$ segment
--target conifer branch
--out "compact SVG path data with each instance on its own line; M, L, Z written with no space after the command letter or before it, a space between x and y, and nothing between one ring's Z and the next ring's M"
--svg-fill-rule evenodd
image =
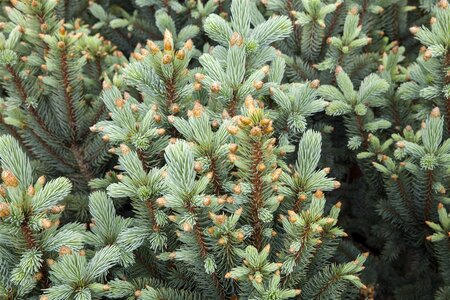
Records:
M32 130L30 130L30 132L34 137L36 140L47 152L49 154L62 165L68 166L69 167L73 169L76 169L76 167L72 164L59 156L58 153L55 152L52 147L45 142L41 136L40 136Z
M450 68L450 52L448 49L444 60L444 73L446 69L447 70L445 75L444 78L444 85L449 86L450 86L450 71L448 71ZM447 125L447 134L450 135L450 95L446 97L445 102L445 118Z
M69 131L71 132L72 144L77 138L77 127L74 106L71 92L72 88L71 84L69 80L69 74L66 49L66 46L64 45L60 55L61 63L61 68L63 84L64 94L66 106L68 113L68 119Z
M0 137L0 299L170 299L191 300L259 299L263 300L388 298L450 299L449 195L450 145L450 72L449 37L450 10L448 0L421 0L418 6L407 5L407 1L277 0L219 0L191 1L154 0L82 2L47 0L13 1L0 5L0 76L4 76L0 93L0 130L8 134ZM326 200L326 193L340 188L343 181L342 189ZM332 205L336 197L345 199L341 213L341 202ZM369 248L374 258L359 252Z
M91 180L91 179L95 178L95 175L91 172L90 168L86 162L85 161L83 153L80 150L79 146L77 144L73 144L69 147L76 160L78 168L85 179L87 181Z
M203 238L202 231L199 225L196 223L194 227L194 233L196 237L198 245L200 246L200 253L202 257L202 258L206 258L208 254L208 250L207 249L206 244ZM219 294L219 299L224 300L226 299L226 296L221 281L215 271L211 275L214 285Z
M216 196L219 196L224 194L223 185L220 179L218 169L217 163L218 164L217 160L215 157L211 157L210 172L212 172L212 178L211 180L214 186L214 192Z
M357 127L361 138L362 144L364 149L367 149L368 145L368 137L364 129L364 123L360 115L355 114L354 116L356 121Z
M404 204L408 209L409 213L413 216L414 220L419 223L420 222L415 209L412 203L412 201L411 197L409 197L406 191L406 189L402 180L400 179L396 180L395 179L395 184L399 192Z
M434 178L432 169L426 172L426 182L425 186L426 188L425 192L424 211L424 216L425 220L429 220L430 211L434 202L433 191L433 184Z
M12 136L19 142L23 149L25 149L30 156L32 156L32 158L36 158L36 154L34 152L33 154L33 149L27 145L25 141L21 136L17 129L4 122L3 117L0 116L0 123L1 123L3 127L5 127L9 134Z
M259 210L262 206L263 202L262 195L263 191L262 180L260 172L257 168L262 162L262 158L263 154L262 152L261 145L258 141L252 144L252 167L251 172L252 176L251 180L252 186L250 217L252 221L252 227L254 231L252 238L254 240L254 244L257 249L260 250L262 246L262 230L263 230L261 222L259 218Z
M50 132L46 125L44 120L43 120L39 114L32 106L27 103L28 95L26 90L19 76L11 65L7 64L6 67L8 71L11 75L13 77L13 81L17 91L18 91L21 98L22 103L27 107L27 109L32 115L42 130L50 136L52 137L54 136L52 132Z
M157 224L154 210L152 200L148 199L147 201L146 199L146 205L149 216L149 218L151 222L152 226L152 230L154 231L158 231L160 230L160 226Z

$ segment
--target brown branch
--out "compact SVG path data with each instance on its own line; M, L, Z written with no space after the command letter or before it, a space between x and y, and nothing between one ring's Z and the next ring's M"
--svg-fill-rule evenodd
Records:
M252 238L254 242L253 245L259 250L261 249L263 237L262 236L263 225L262 225L258 215L259 210L263 205L263 182L261 174L257 167L263 160L263 154L260 142L254 142L253 145L252 163L251 172L253 174L252 181L252 188L250 208L250 217L254 233L252 234Z
M23 102L24 103L25 103L28 97L27 93L24 87L20 78L13 68L9 63L8 65L7 63L6 68L13 78L13 81L18 92Z
M73 104L71 89L72 89L69 78L69 74L66 49L61 50L61 69L63 77L63 84L65 101L68 114L69 129L71 133L73 142L76 140L77 134L75 110Z
M137 148L137 153L138 157L140 160L145 171L147 172L151 169L150 168L147 162L147 159L146 155L142 150L138 149Z
M82 151L76 141L77 137L77 130L76 115L73 101L72 92L71 93L72 87L69 78L69 69L68 65L67 58L66 48L61 50L61 68L63 80L63 84L65 101L68 114L69 129L71 132L71 138L70 149L77 163L77 169L79 169L85 179L88 181L91 179L95 178L95 176L91 171L89 167L84 160Z
M447 134L450 135L450 97L447 97L446 102L446 116L447 130ZM450 83L450 82L448 83L449 85Z
M200 246L200 253L202 258L204 258L207 256L208 252L206 245L206 244L203 239L203 237L200 226L199 226L197 222L194 227L194 231L195 237L199 246Z
M46 263L48 262L44 262L40 270L41 270L43 277L40 282L41 282L42 287L45 288L45 289L50 287L51 286L51 282L49 278L49 276L50 266Z
M364 130L364 123L360 115L355 114L355 118L358 128L359 133L362 139L362 143L364 148L366 149L369 147L368 140L367 142L368 137Z
M237 91L235 90L233 90L232 98L228 106L228 110L231 117L234 117L236 115L238 100L237 95Z
M33 236L31 228L29 227L28 220L26 220L22 223L21 228L21 229L28 247L30 249L34 248L36 246L36 242Z
M366 14L367 10L367 4L368 6L367 0L364 0L362 5L362 9L359 20L359 24L358 25L362 26L363 24L363 20Z
M37 13L36 16L39 22L40 28L42 28L43 25L47 23L45 19L45 12L39 12L41 13ZM43 45L44 55L49 49L49 45L45 42L42 39L42 42L41 42ZM46 34L46 32L41 30L41 33Z
M102 70L101 61L99 57L97 55L95 58L95 64L97 71L99 79L100 79L101 75L102 77L102 73L103 71ZM100 85L101 87L101 83L99 80Z
M171 113L171 108L172 104L175 104L178 97L176 90L176 86L175 83L174 78L171 78L165 81L166 88L166 92L165 94L166 96L166 110L170 115ZM167 133L171 136L175 138L179 137L180 133L172 126L173 127L170 127Z
M176 87L173 78L171 78L165 82L166 84L166 101L167 109L169 110L172 104L174 104L177 97L176 91Z
M150 221L152 225L152 229L154 232L158 232L160 231L160 227L156 222L155 214L153 204L151 200L149 198L146 202L146 206Z
M70 148L70 149L72 153L73 154L78 166L78 168L85 179L88 181L96 177L95 176L91 171L90 168L86 163L84 160L82 151L79 149L78 145L74 144L72 144Z
M25 219L21 225L21 230L27 244L28 249L32 249L36 247L36 241L33 235L32 230L29 225L29 216L26 216ZM48 271L48 267L46 263L45 263L41 266L40 271L41 271L43 276L41 280L40 281L44 288L48 288L49 286ZM41 248L41 245L37 247Z
M214 188L214 192L216 196L220 196L220 195L224 194L224 193L219 175L218 176L217 165L217 161L215 157L211 157L211 161L210 170L212 173L212 181Z
M296 213L298 213L300 211L301 207L301 205L303 201L299 198L295 203L292 210Z

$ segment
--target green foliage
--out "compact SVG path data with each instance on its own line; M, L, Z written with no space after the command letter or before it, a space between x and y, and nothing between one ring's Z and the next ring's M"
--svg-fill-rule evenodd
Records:
M448 8L448 3L441 1L432 10L434 15L430 21L431 24L430 29L424 26L420 28L416 26L409 29L423 45L423 49L416 62L410 66L411 81L403 84L400 88L401 97L410 101L414 101L418 97L423 100L416 105L415 111L417 114L418 118L423 118L433 107L438 106L445 114L447 126L446 127L447 131L446 136L450 134L449 95L449 63L450 59L448 50L450 45L448 38L450 33L450 29L448 25L450 21L450 14Z
M71 223L60 226L60 217L64 207L61 202L71 192L72 186L69 180L61 177L45 183L45 177L40 177L35 181L30 163L24 152L20 148L19 144L11 136L5 135L0 138L0 152L3 185L1 185L0 212L1 223L0 230L0 254L1 267L0 295L5 298L26 299L30 296L34 288L45 286L48 279L43 270L49 267L49 262L60 249L77 250L83 248L84 228L81 224Z
M348 148L352 150L356 150L362 146L367 148L368 133L374 132L383 129L388 129L392 124L386 120L376 118L372 110L374 108L382 107L386 105L386 99L383 97L389 86L387 82L374 74L367 76L361 83L358 91L354 91L354 86L349 76L343 71L341 67L336 67L336 81L339 88L329 85L324 85L319 88L319 94L325 99L331 101L326 108L327 115L336 116L345 115L345 123L348 133Z
M89 29L76 23L72 26L58 24L55 9L56 1L33 1L19 2L15 1L15 7L6 7L8 22L4 24L5 29L0 36L2 66L0 71L4 77L1 84L7 94L1 109L3 131L14 136L32 157L41 160L45 173L53 175L66 174L80 187L86 189L87 181L93 178L101 172L109 158L103 143L87 129L105 115L103 103L97 98L101 87L99 79L116 60L113 56L114 46L98 37L88 37Z
M450 163L450 58L449 54L450 14L448 0L373 0L206 0L61 1L51 0L0 1L0 174L0 298L50 300L131 299L449 299Z

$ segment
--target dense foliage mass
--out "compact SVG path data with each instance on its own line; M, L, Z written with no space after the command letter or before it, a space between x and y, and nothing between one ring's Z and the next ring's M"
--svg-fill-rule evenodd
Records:
M450 9L447 0L146 0L118 1L0 0L0 30L0 299L80 300L99 299L254 299L271 300L294 299L450 299L450 30Z

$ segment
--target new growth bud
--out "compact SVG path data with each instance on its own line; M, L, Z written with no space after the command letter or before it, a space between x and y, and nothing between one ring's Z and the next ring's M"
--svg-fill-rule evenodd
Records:
M19 181L15 175L9 170L5 170L1 172L1 177L6 187L17 187L19 183Z

